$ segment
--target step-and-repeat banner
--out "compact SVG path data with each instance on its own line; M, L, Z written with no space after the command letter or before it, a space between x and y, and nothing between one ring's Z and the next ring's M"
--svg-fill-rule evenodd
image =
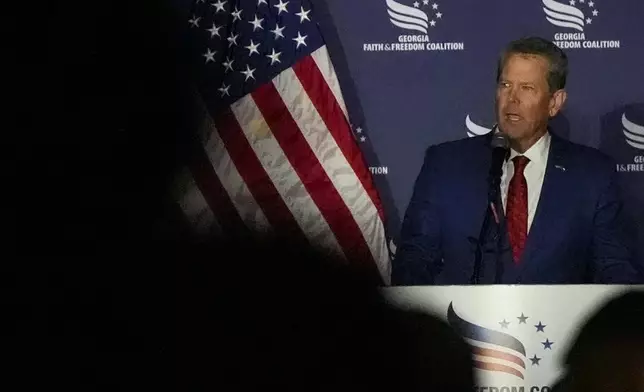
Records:
M614 158L624 190L631 231L638 239L638 260L644 260L644 3L638 0L528 0L519 2L512 0L328 0L328 5L346 61L347 78L352 81L356 93L348 95L348 105L353 108L352 126L356 137L366 150L373 151L368 160L388 211L388 228L395 238L408 203L427 147L432 144L487 133L494 123L494 100L497 57L507 43L522 36L537 35L551 40L565 50L569 58L568 100L562 114L553 119L551 126L554 132L572 141L598 148Z

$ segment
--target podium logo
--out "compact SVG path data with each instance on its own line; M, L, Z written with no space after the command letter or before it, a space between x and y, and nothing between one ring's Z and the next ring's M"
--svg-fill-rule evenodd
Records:
M430 40L430 36L433 30L439 25L443 23L444 16L443 11L435 0L414 0L413 3L404 3L393 0L385 0L386 10L390 24L400 28L404 34L399 35L396 42L363 43L363 51L368 52L391 52L434 51L451 51L464 50L464 42L435 42Z
M558 2L554 0L541 0L545 19L553 25L563 29L554 34L554 43L563 49L616 49L620 48L620 40L586 40L586 30L599 18L600 12L594 0L570 0L566 2Z
M637 149L644 150L644 126L635 123L629 120L624 112L622 116L623 133L626 139L627 144Z
M491 132L491 128L487 128L483 126L477 124L473 122L470 118L469 113L466 117L465 122L467 130L467 133L468 137L482 136L490 132Z
M451 302L447 311L447 319L450 326L461 336L472 345L475 368L486 371L502 373L514 376L519 379L524 380L527 372L531 369L543 365L542 361L551 354L555 343L549 340L546 335L546 326L540 321L536 324L527 321L532 319L523 313L519 316L512 317L498 321L499 329L487 328L467 320L459 315L455 310ZM520 335L523 341L509 332L511 331ZM528 342L528 350L524 342ZM538 340L538 345L533 344Z

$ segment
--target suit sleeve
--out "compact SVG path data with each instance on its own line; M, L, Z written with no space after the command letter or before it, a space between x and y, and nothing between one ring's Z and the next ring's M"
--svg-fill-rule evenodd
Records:
M593 224L592 258L595 282L609 284L623 284L644 283L644 278L635 270L631 246L626 225L626 220L614 166L609 161L604 168L606 175L599 177L604 179L600 195L596 207Z
M440 242L440 226L438 198L439 185L437 179L437 169L434 148L430 147L426 153L423 165L415 183L411 200L405 214L401 230L401 235L396 254L392 262L392 285L421 285L432 284L435 276L438 272L442 258Z

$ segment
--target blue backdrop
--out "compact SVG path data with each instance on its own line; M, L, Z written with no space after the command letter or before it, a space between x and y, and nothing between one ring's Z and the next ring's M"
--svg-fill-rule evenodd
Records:
M556 42L569 56L568 100L562 114L553 120L551 125L555 132L573 141L598 148L615 158L622 183L632 232L638 240L637 258L644 265L644 2L637 0L606 1L498 0L452 0L448 1L406 0L327 0L329 14L336 28L338 42L327 42L331 50L344 55L345 64L337 69L342 78L352 83L354 91L344 92L355 134L365 150L388 213L388 228L394 239L411 195L415 179L420 169L425 150L429 145L485 132L494 124L493 104L497 56L508 42L525 35L538 35Z

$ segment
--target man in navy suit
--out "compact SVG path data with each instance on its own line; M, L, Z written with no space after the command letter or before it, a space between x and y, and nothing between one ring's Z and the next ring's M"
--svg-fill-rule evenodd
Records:
M593 283L639 283L643 281L634 267L627 236L622 223L622 207L616 182L615 166L611 159L597 150L564 140L549 131L548 120L559 112L566 100L567 57L563 51L547 40L532 37L511 42L499 59L496 94L497 131L486 135L432 146L428 150L403 222L401 239L392 267L392 285L467 284L570 284ZM489 175L493 157L492 138L499 132L509 141L509 151L502 161L498 186L490 186ZM498 197L489 199L490 188L495 189Z

